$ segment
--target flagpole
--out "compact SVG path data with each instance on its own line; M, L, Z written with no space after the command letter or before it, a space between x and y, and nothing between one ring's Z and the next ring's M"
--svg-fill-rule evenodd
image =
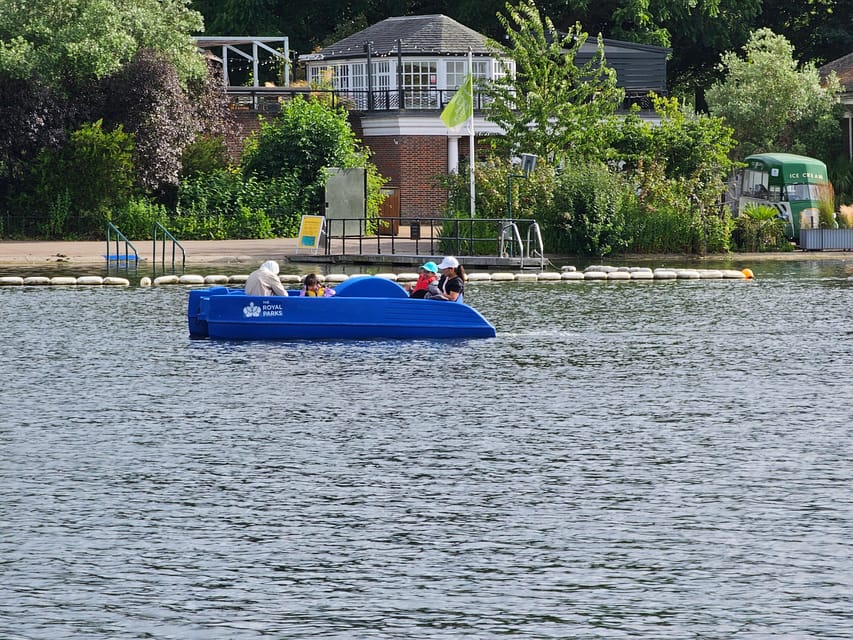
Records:
M470 89L471 91L471 112L469 122L469 161L470 195L470 217L475 218L475 154L474 118L473 67L473 55L472 48L469 46L469 61L468 70L471 77Z

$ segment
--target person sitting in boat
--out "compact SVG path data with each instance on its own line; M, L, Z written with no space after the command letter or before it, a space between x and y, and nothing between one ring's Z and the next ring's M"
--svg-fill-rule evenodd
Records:
M438 267L435 262L429 261L419 267L419 276L414 286L410 286L409 291L409 297L414 298L424 298L428 291L429 285L438 280Z
M463 294L465 273L463 268L455 257L447 256L436 266L442 274L438 281L430 285L425 298L432 299L455 301L459 300Z
M313 297L330 297L335 295L335 292L333 288L324 286L320 281L317 275L312 273L305 276L302 289L300 296Z
M260 268L250 274L245 284L245 292L247 295L262 296L288 296L287 291L282 284L278 276L279 270L279 266L277 262L272 260L268 260L261 265Z

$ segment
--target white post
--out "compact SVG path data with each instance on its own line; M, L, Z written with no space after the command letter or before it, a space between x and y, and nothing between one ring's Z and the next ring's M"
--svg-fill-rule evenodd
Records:
M474 116L473 112L474 102L473 85L474 87L473 76L473 55L472 50L469 46L469 63L468 67L471 78L471 115L469 121L469 151L470 195L470 217L474 219L476 210L475 203L475 159L474 150L475 146L474 125Z
M459 167L459 153L458 149L460 136L454 136L452 135L447 137L448 173L458 173Z

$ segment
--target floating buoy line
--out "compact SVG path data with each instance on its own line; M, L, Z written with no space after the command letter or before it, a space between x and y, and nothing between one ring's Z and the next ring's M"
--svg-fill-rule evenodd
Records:
M563 266L559 272L553 271L532 272L528 273L498 272L491 273L475 272L466 275L469 282L506 281L522 282L647 281L696 280L747 280L755 278L751 269L702 269L627 267L618 267L595 265L578 272L573 266ZM0 286L131 286L128 278L109 276L105 277L88 275L76 277L70 276L45 277L41 276L0 276ZM145 276L140 279L138 285L144 287L167 285L243 285L249 275L185 275L165 275L153 278ZM419 277L415 272L395 273L376 273L376 276L400 282L414 282ZM333 285L351 278L364 277L369 274L356 274L352 275L331 273L327 275L317 274L320 280ZM279 278L283 284L300 284L304 276L292 274L281 274Z

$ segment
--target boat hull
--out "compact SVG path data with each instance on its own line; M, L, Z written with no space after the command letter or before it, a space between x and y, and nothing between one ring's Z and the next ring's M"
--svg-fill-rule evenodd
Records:
M466 304L435 300L409 299L397 283L389 283L404 293L388 297L384 296L338 295L328 298L261 296L248 296L241 290L232 290L221 287L191 291L188 306L188 324L191 336L238 340L390 339L437 339L486 338L495 336L495 329L482 315Z

